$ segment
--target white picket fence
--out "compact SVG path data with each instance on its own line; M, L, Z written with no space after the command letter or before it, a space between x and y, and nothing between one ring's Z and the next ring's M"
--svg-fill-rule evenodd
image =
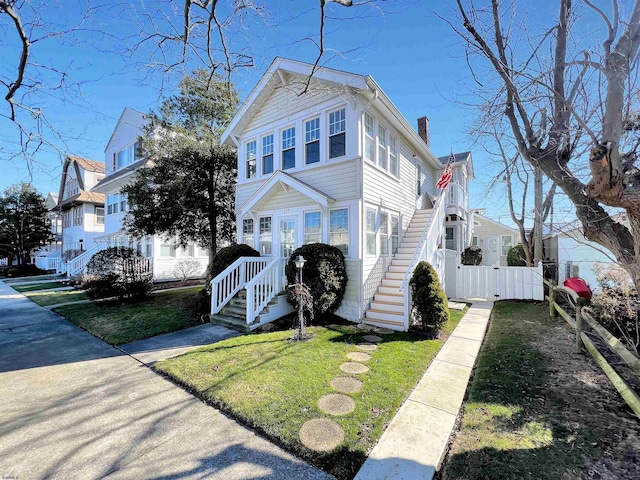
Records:
M483 298L497 300L511 299L544 300L543 275L543 268L541 263L536 267L488 266L469 266L461 265L457 266L456 289L456 298Z

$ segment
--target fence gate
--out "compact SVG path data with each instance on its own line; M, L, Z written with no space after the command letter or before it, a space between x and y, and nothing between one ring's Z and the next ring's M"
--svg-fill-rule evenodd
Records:
M544 300L543 279L543 270L541 262L537 267L484 266L472 266L458 265L457 270L456 286L457 298L484 298L497 300L514 299Z

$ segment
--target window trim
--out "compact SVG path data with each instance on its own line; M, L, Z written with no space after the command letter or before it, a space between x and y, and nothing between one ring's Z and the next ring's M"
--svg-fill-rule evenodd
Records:
M273 217L270 215L266 215L264 216L260 216L258 220L258 250L261 255L273 256L273 244L274 243L273 238ZM263 232L262 229L262 219L269 219L270 235L270 247L269 252L262 252L262 244L261 246Z
M322 222L323 224L322 212L319 210L312 210L310 211L304 211L302 216L303 218L303 244L314 243L322 243ZM319 231L316 233L307 233L307 224L306 219L309 214L319 214ZM307 242L307 236L309 235L318 236L318 242Z
M94 211L95 225L104 225L105 223L105 209L104 207L94 206ZM102 211L102 215L99 215L97 211L101 209ZM102 222L98 222L99 218L102 218Z
M304 132L304 165L313 165L319 163L321 159L320 150L320 141L322 134L320 117L319 115L307 120L303 120ZM310 145L315 144L313 143L317 144L317 160L313 162L309 162L309 154L308 149ZM308 141L308 137L311 132L317 132L317 136ZM314 121L317 127L310 130L306 128Z
M245 142L245 179L252 179L258 176L257 148L257 142L255 138ZM253 143L253 175L250 175L250 167L251 159L249 155L251 150L250 151L249 146Z
M296 126L294 125L281 129L281 170L291 170L296 168ZM285 155L290 154L288 153L293 152L293 165L285 168ZM285 137L286 133L291 131L291 136Z
M242 228L241 237L242 243L247 245L255 249L255 224L254 219L249 217L250 218L242 218ZM246 233L245 228L250 222L251 228L251 233L250 231L251 239L251 243L247 243L249 233Z
M347 129L347 124L346 107L344 106L327 111L327 119L328 125L327 134L328 144L327 159L332 160L338 158L345 157L347 154L346 133ZM342 155L338 155L332 156L332 140L339 136L343 136L344 152ZM331 122L331 116L340 112L341 112L342 118L336 122ZM332 129L334 125L342 126L342 130L331 133Z
M275 137L273 132L261 136L261 171L262 175L272 174L274 171L275 141ZM265 160L269 157L271 157L271 168L269 172L265 167ZM270 144L264 142L270 137L271 141ZM268 151L269 149L270 146L270 152Z
M390 239L389 213L380 211L379 214L379 248L381 257L390 257L389 239ZM383 253L383 245L386 245L385 251ZM383 225L386 230L386 233L383 232Z

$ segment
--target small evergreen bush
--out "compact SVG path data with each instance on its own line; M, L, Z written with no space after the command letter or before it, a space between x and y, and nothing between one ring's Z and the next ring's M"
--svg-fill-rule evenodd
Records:
M526 266L526 258L522 244L517 244L508 251L507 258L507 266Z
M321 243L305 244L295 250L285 266L285 272L288 283L292 285L298 283L298 270L295 265L295 260L300 254L306 261L303 271L303 284L308 285L313 301L313 315L316 319L319 315L335 312L339 307L343 299L347 283L346 263L342 252L336 247ZM294 292L288 288L288 302L297 309L298 305Z
M448 306L448 300L445 293L441 287L438 276L434 268L427 262L421 261L416 267L410 281L410 285L412 296L412 311L418 323L413 326L428 332L437 333L445 323L449 320L450 314Z
M468 246L463 252L461 256L461 263L464 265L469 265L474 266L481 265L483 256L482 251L478 246Z
M152 273L147 260L131 248L123 247L112 247L95 254L89 261L87 265L87 273L83 278L82 285L88 297L93 299L115 297L122 299L127 298L131 299L145 297L150 293L152 286Z
M241 257L260 257L260 252L245 244L232 244L219 250L213 258L211 263L208 268L207 281L207 285L214 278L221 273L228 267Z

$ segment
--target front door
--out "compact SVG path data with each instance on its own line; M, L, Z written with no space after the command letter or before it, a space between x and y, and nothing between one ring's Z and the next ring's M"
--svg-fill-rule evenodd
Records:
M499 254L499 246L498 237L486 237L484 243L483 255L484 259L483 264L489 266L495 265L499 265L500 261Z
M297 247L296 236L296 217L288 217L286 218L281 218L279 222L279 251L280 257L288 259L296 248Z

